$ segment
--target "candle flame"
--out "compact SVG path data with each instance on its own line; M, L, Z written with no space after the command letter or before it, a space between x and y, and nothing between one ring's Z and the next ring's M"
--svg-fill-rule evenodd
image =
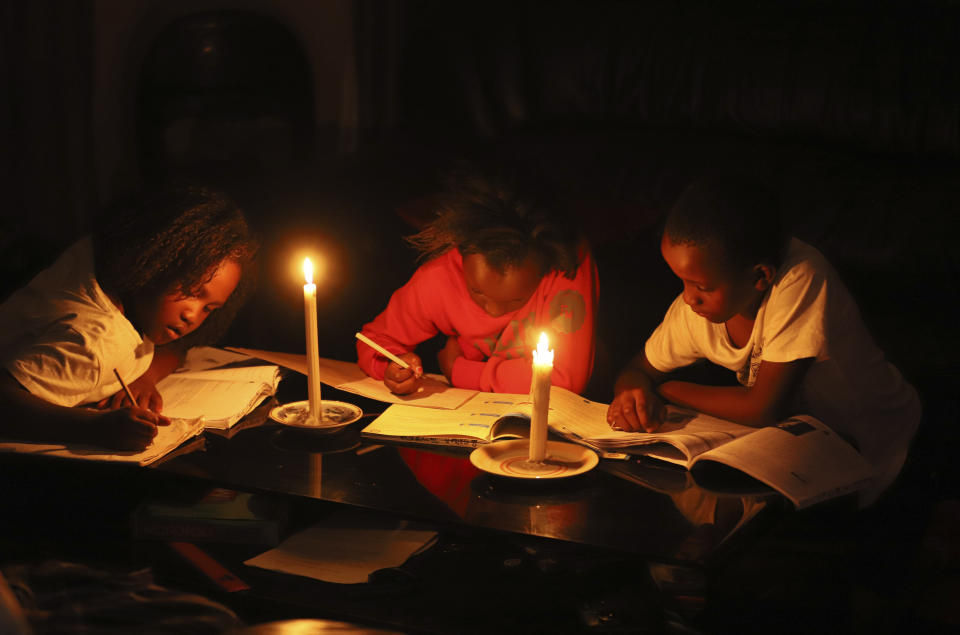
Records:
M552 350L548 350L548 338L546 332L541 332L538 344L537 349L533 351L534 363L541 364L552 365L553 361L554 353Z
M540 337L538 343L537 349L541 354L545 353L548 349L548 337L546 332L541 332Z
M313 284L313 265L309 257L304 259L303 270L306 284Z

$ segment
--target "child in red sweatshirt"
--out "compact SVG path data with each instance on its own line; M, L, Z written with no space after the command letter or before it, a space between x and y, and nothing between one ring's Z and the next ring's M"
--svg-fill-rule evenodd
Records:
M362 342L357 344L359 366L369 375L382 381L395 394L407 394L417 390L423 362L414 351L417 345L441 333L447 336L446 346L438 353L439 367L453 386L495 392L526 393L531 389L532 355L542 331L546 333L555 356L551 382L577 393L583 392L592 371L595 346L595 320L598 298L598 274L587 242L573 230L571 224L501 181L473 174L459 178L441 203L436 217L422 231L406 239L419 251L422 264L407 283L394 292L385 310L363 328L362 333L408 363L410 370L386 358Z

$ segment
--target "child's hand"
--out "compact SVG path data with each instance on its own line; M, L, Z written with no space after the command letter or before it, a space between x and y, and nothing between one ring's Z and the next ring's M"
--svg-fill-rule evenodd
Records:
M132 404L124 391L120 390L112 396L104 399L97 403L98 408L114 410L130 406L137 406L151 410L158 414L162 412L163 400L156 388L155 382L143 375L132 382L127 386L138 403Z
M447 342L442 350L438 352L438 363L443 373L448 380L452 385L452 376L453 366L457 358L462 356L462 351L459 345L458 340L456 335L447 337Z
M394 362L390 361L384 373L384 383L391 392L402 395L415 392L419 386L419 379L423 375L421 359L415 353L409 352L398 356L410 366L409 370Z
M97 417L91 424L91 440L94 444L113 449L138 451L146 448L158 432L158 426L171 424L168 418L146 409L138 407L126 407L121 409L111 410Z
M662 418L663 402L656 393L649 392L639 387L622 390L614 399L608 408L607 417L608 423L615 429L632 432L653 432L662 424Z

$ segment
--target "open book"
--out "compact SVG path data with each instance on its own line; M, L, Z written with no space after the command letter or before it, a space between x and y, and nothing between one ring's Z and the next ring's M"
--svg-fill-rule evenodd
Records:
M158 433L147 447L140 451L121 451L80 444L48 444L0 441L0 451L99 461L121 462L148 465L169 455L190 439L198 436L206 429L222 433L253 410L263 399L274 394L280 380L280 371L276 365L250 364L250 357L210 347L200 347L189 350L182 368L157 383L157 388L163 398L163 414L171 419L171 425L158 426Z
M753 428L691 411L669 407L666 422L654 433L612 431L606 421L607 404L591 401L562 388L552 387L548 424L552 432L602 453L617 452L648 456L684 467L694 472L722 465L752 477L779 492L799 508L868 487L874 474L872 468L855 449L825 425L810 416L796 416L771 427ZM528 436L521 423L531 412L532 404L528 395L480 393L459 409L451 411L428 410L405 405L392 405L362 431L364 435L374 438L473 446L509 436Z
M362 430L362 435L369 438L430 444L474 447L480 444L505 439L529 437L530 399L528 395L492 393L478 393L472 398L455 410L446 410L402 404L394 404Z
M180 368L157 383L157 389L163 398L163 414L173 419L188 419L203 417L203 428L216 431L228 429L249 413L266 398L275 394L281 377L278 365L257 363L251 365L249 356L210 347L198 347L189 350L184 363Z

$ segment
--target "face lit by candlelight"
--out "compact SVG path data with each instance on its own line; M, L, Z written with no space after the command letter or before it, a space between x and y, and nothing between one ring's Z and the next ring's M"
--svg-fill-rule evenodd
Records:
M196 289L187 291L181 290L165 295L156 300L133 307L133 319L140 327L142 331L154 344L161 345L180 338L197 329L211 313L224 305L239 283L242 272L241 264L229 259L222 262L210 278Z
M683 299L695 313L714 323L723 323L739 314L752 318L756 316L765 291L769 286L774 271L770 268L760 265L732 270L729 266L725 266L713 248L687 243L674 243L664 234L661 243L661 252L664 259L673 272L683 283Z
M537 289L542 278L541 268L539 260L534 254L530 254L519 266L507 266L501 271L490 266L483 254L468 254L463 257L463 273L469 295L477 305L492 317L500 317L523 307Z

